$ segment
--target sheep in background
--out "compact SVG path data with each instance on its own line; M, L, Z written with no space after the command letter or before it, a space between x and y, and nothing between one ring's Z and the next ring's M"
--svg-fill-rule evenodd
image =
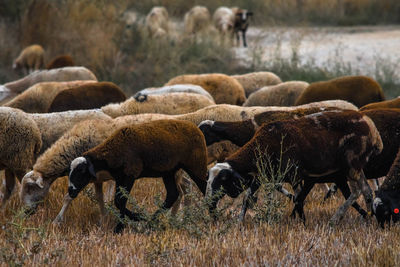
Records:
M30 87L22 93L18 95L8 102L3 105L4 106L20 109L28 113L47 113L49 109L51 104L58 93L69 88L75 87L84 84L91 83L95 83L95 81L71 81L69 82L44 82L38 83Z
M169 80L165 85L186 84L192 84L199 85L211 94L215 100L215 103L220 104L224 103L227 104L242 105L246 99L244 90L240 83L236 80L228 75L216 73L210 73L212 74L184 75L177 76Z
M309 84L307 82L299 81L292 81L288 82L284 82L274 86L270 86L264 87L258 90L251 94L243 105L244 106L293 106L299 96Z
M155 216L164 210L172 207L178 197L178 192L174 176L177 170L181 168L190 175L191 179L195 182L201 191L205 194L207 168L206 159L206 148L204 138L201 132L193 123L169 120L160 120L122 128L115 132L101 144L91 149L72 161L70 174L68 191L70 198L76 198L80 191L90 182L103 182L97 179L96 173L103 171L110 173L116 183L115 206L119 209L121 220L126 216L136 221L141 215L133 213L126 208L127 197L121 192L130 192L135 180L144 177L162 177L167 193L166 198L162 206L153 216ZM125 226L123 222L119 222L113 232L120 233Z
M361 107L367 104L385 100L383 91L380 85L373 79L366 76L344 76L332 80L312 83L306 88L296 101L295 105L299 105L317 101L333 99L340 99L348 101L354 104L358 107Z
M49 70L37 71L25 77L15 81L7 83L0 87L1 96L0 101L0 105L8 101L12 98L21 93L33 85L37 83L43 82L58 81L58 82L65 81L88 80L97 81L96 77L91 71L84 67L67 67L63 68Z
M47 64L46 69L48 70L58 68L66 67L71 66L75 66L75 62L74 61L70 55L61 55L54 58Z
M184 16L184 31L186 35L195 35L202 32L206 31L210 25L211 17L210 13L206 7L202 6L193 6Z
M360 110L361 111L373 109L390 108L400 108L400 97L399 97L389 100L377 102L371 103L361 107Z
M148 31L150 36L157 38L161 38L166 36L168 34L169 28L168 24L169 22L169 17L168 12L165 7L158 6L154 6L146 17L145 21L145 25Z
M42 144L40 131L35 122L29 115L17 109L0 107L0 169L5 171L5 179L1 192L1 200L0 207L3 207L11 195L15 185L15 178L17 178L21 181L25 173L31 169L40 151Z
M214 99L205 89L200 86L191 84L177 84L175 85L167 86L156 88L148 88L141 90L138 92L133 96L137 101L142 102L146 100L148 95L154 95L172 93L192 93L199 94L203 95L207 97L211 100L214 101Z
M229 77L235 78L243 87L245 91L247 97L254 92L258 90L263 87L268 86L276 85L282 83L281 79L275 74L271 72L268 72L264 71L262 72L255 72L239 75L232 75Z
M170 93L163 95L151 95L147 96L146 100L142 102L138 102L136 99L132 97L125 101L119 104L111 104L104 106L101 108L104 113L114 118L119 116L143 113L152 113L175 114L182 114L195 111L204 107L215 104L216 103L205 96L199 94L183 93Z
M44 50L42 46L35 44L36 45L31 45L22 50L17 58L14 60L13 65L13 69L16 70L22 69L25 75L34 71L34 70L38 70L44 67Z
M248 28L249 24L249 17L253 15L253 12L249 11L245 9L241 9L237 7L233 7L231 8L235 16L234 25L234 33L236 36L237 41L237 45L240 45L240 39L239 32L242 32L242 36L243 46L247 48L246 36L246 32Z
M122 102L126 100L126 96L122 90L118 86L111 82L97 82L93 83L85 84L71 88L63 90L56 95L53 100L47 112L58 112L72 110L84 110L98 108L111 103L118 103Z
M231 8L222 6L224 7L220 7L214 12L213 17L213 21L214 25L220 33L221 35L222 40L225 41L228 37L228 40L232 40L233 35L234 33L235 15Z

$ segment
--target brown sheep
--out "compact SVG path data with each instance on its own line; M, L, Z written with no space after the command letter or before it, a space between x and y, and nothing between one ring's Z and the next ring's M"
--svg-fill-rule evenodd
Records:
M42 46L38 45L31 45L22 50L18 57L14 60L13 67L16 70L21 69L23 70L25 75L34 71L34 70L38 70L44 67L44 50Z
M317 82L310 84L303 92L296 101L295 105L299 105L317 101L333 99L340 99L348 101L359 107L361 107L367 104L385 100L383 91L380 85L374 79L364 76L346 76L327 81Z
M130 192L135 180L142 177L163 177L164 184L167 191L166 201L155 215L165 209L170 209L179 196L174 177L177 170L181 168L186 171L198 186L201 191L205 193L207 167L206 148L204 138L201 132L193 123L174 120L159 120L152 122L129 126L118 130L101 144L84 153L82 157L75 158L71 164L71 171L69 175L69 184L68 191L70 198L74 199L89 182L103 182L97 180L96 173L102 171L109 172L116 182L115 205L119 209L121 219L127 216L131 219L137 219L141 216L133 213L126 208L127 197L122 192ZM115 229L115 233L120 233L124 227L124 223L119 222Z
M245 9L241 9L237 7L232 7L231 9L233 12L235 16L234 25L234 33L236 36L237 41L237 45L240 45L240 39L239 32L242 32L242 36L243 46L247 48L246 36L246 32L248 28L249 24L249 17L253 15L253 12L249 11Z
M184 31L186 35L194 35L198 33L202 32L208 29L211 21L211 17L210 13L207 8L208 7L202 6L193 6L184 16Z
M263 71L259 72L253 72L245 74L237 75L231 75L231 77L235 78L243 87L245 91L247 97L254 92L266 86L270 86L275 85L282 83L282 80L275 74L271 72Z
M81 110L99 108L105 105L112 103L117 103L125 101L126 97L124 93L118 86L113 83L109 82L99 82L95 83L84 84L73 88L66 89L60 92L55 96L47 112L58 112L70 110Z
M274 86L270 86L264 87L258 90L251 94L243 105L244 106L293 106L299 96L309 84L307 82L299 81L289 81Z
M243 147L226 159L224 163L219 163L209 170L209 176L207 184L207 195L212 198L211 206L215 209L217 203L224 194L216 194L221 191L231 197L236 198L245 188L251 188L246 196L240 218L244 218L248 205L256 200L254 194L260 185L260 181L253 176L257 174L257 152L266 153L273 166L289 166L288 173L284 178L283 182L289 182L293 187L304 181L302 193L295 197L295 210L304 221L303 203L304 199L315 183L331 181L341 183L349 181L351 188L351 195L331 219L331 224L337 224L348 208L358 197L361 189L367 205L367 210L370 211L372 202L372 192L363 174L363 168L371 155L378 154L382 151L383 145L379 133L371 119L355 111L329 111L314 114L293 120L278 121L262 125L253 138ZM290 168L289 163L296 164Z
M393 99L379 102L371 103L361 107L360 110L361 111L373 109L390 108L400 108L400 97L398 97Z
M71 66L75 66L75 65L74 61L70 55L61 55L54 58L47 64L46 68L47 70L52 69L66 67Z
M186 75L177 76L168 81L165 85L184 84L192 84L199 85L211 94L217 104L226 103L224 104L242 105L246 99L244 90L241 84L235 79L231 77L224 74L219 74L216 73L212 74Z
M44 82L38 83L30 87L22 93L18 95L10 101L3 105L4 106L16 108L20 109L28 113L47 113L49 109L52 102L58 93L64 90L78 86L84 84L91 83L95 83L95 81L72 81L68 82Z

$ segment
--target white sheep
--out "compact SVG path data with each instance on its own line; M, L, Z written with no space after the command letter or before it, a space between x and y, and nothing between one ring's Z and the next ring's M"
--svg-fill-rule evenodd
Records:
M175 85L165 86L157 88L148 88L141 90L134 95L134 98L138 101L144 101L145 98L147 98L147 95L153 95L173 93L192 93L199 94L203 95L207 97L211 100L214 101L214 99L205 89L200 86L192 84L177 84Z
M193 6L184 16L184 31L186 35L193 35L206 31L209 27L211 21L211 17L210 13L206 7L202 6Z
M154 6L146 17L145 21L145 25L148 31L150 36L157 38L165 37L168 34L169 28L168 24L169 18L168 12L165 7L158 6Z
M223 41L227 38L229 38L229 40L232 40L234 32L235 14L230 8L222 6L224 7L220 7L214 12L213 17L213 21L214 25L220 33Z

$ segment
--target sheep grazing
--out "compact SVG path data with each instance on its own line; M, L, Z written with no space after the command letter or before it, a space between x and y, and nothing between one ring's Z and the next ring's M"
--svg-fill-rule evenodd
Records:
M67 89L60 92L55 96L47 112L58 112L72 110L82 110L98 108L111 103L117 103L122 102L126 100L126 96L122 90L118 86L111 82L98 82L94 83L90 83Z
M101 108L104 113L114 118L119 116L143 113L152 113L175 114L182 114L195 111L204 107L215 104L215 103L208 98L200 94L182 93L169 93L171 94L159 95L148 95L146 101L140 102L132 97L119 104L110 104Z
M253 175L257 173L257 150L265 154L271 161L273 166L289 166L289 171L283 181L295 186L304 181L302 194L296 194L295 201L295 209L304 220L303 204L304 198L315 183L331 181L344 184L348 178L351 188L351 195L330 220L331 224L337 224L348 208L358 197L361 189L367 204L367 210L370 211L372 202L372 193L366 181L362 170L371 155L380 153L383 147L381 138L373 122L366 116L354 111L329 111L314 114L293 120L277 121L262 125L251 140L234 154L227 158L225 162L217 164L209 170L209 175L207 185L207 196L212 198L211 208L215 209L217 203L224 194L216 194L221 191L235 198L246 188L250 188L243 206L240 218L244 218L249 203L254 203L255 199L254 194L261 184ZM345 175L336 177L340 173ZM294 164L295 168L289 165Z
M133 96L137 101L142 102L146 100L148 95L175 93L192 93L199 94L203 95L207 97L211 100L214 101L214 99L205 89L200 86L192 84L176 84L174 85L161 87L159 88L147 88L142 90L138 92Z
M263 87L268 86L276 85L282 83L281 79L275 74L271 72L267 72L263 71L265 72L255 72L239 75L231 75L231 77L236 79L243 87L245 91L246 97L250 96L249 95Z
M233 29L237 39L237 45L240 45L240 37L239 32L243 33L242 34L243 47L247 47L246 36L246 32L248 28L249 24L249 17L253 15L253 12L249 11L245 9L241 9L237 7L232 7L231 9L233 12L235 16L234 25Z
M393 99L379 102L367 104L367 105L361 107L360 110L361 111L373 109L379 109L384 108L382 109L391 108L400 108L400 97L398 97Z
M395 223L400 220L400 175L399 171L400 165L400 149L399 149L395 159L389 171L386 176L384 181L382 185L378 191L376 191L375 198L373 202L373 212L380 226L384 228L386 222L390 225L391 220Z
M193 6L184 16L184 31L186 35L195 35L202 32L206 31L209 27L210 21L211 21L211 17L210 13L206 7L202 6Z
M25 173L32 168L42 144L40 131L35 122L25 113L17 109L13 109L4 107L0 107L0 149L0 169L5 171L5 180L1 192L1 207L4 205L11 195L15 185L15 177L21 180Z
M169 17L168 12L165 7L158 6L154 6L146 17L145 21L146 29L147 29L150 36L156 38L160 38L164 37L168 34L169 28L168 24L169 22Z
M224 104L242 105L246 99L244 89L238 81L231 77L223 74L219 74L215 73L215 74L186 75L181 75L171 79L164 85L187 84L192 84L199 85L211 94L217 104Z
M1 96L0 103L5 103L5 99L10 99L10 96L14 97L16 95L21 93L30 87L37 83L43 82L58 81L58 82L67 81L88 80L97 81L96 77L91 71L84 67L66 67L62 68L50 70L46 70L35 72L21 79L11 82L4 84L2 88L0 88L2 93Z
M358 107L361 107L367 104L385 100L383 91L380 85L374 80L365 76L346 76L327 81L312 83L306 88L296 101L295 105L299 105L317 101L333 99L340 99L348 101L354 104Z
M31 45L22 50L18 57L14 60L13 65L13 69L16 70L22 69L23 70L25 75L34 71L34 70L38 70L44 67L44 50L42 46L35 44L37 45Z
M298 97L304 90L309 84L307 82L299 81L292 81L288 82L284 82L274 86L270 86L264 87L251 94L243 105L244 106L293 106Z
M214 25L216 28L220 33L224 41L228 37L230 41L233 37L234 32L235 16L235 15L231 8L222 6L224 7L220 7L214 12L213 17L213 21Z
M61 55L54 58L47 64L46 68L47 70L59 68L66 67L75 66L75 65L74 61L70 55Z
M49 110L51 104L58 93L69 88L89 83L94 83L94 81L72 81L68 82L44 82L38 83L30 87L22 93L18 95L10 101L4 104L3 106L11 107L20 109L28 113L47 113Z
M72 161L70 174L68 192L71 199L76 198L80 191L90 182L98 182L96 173L102 171L110 173L116 183L115 204L119 210L121 219L127 216L131 219L138 219L140 215L133 213L126 208L127 197L121 192L130 192L135 180L142 177L162 177L167 193L166 199L158 213L165 209L170 209L178 197L178 192L174 177L177 170L181 168L187 172L204 194L205 191L207 167L206 160L206 148L203 135L195 125L189 122L166 120L159 120L152 122L129 126L120 129L115 132L101 144L90 150ZM125 225L120 221L115 229L116 234L121 232Z

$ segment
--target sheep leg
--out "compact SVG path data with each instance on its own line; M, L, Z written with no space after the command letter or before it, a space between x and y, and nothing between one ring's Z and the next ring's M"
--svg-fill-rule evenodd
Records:
M244 31L242 31L242 38L244 47L247 47L246 36L246 32Z
M15 186L15 177L14 173L10 170L9 169L5 169L5 180L4 178L3 183L2 194L3 196L0 207L4 207L7 201L11 196Z
M246 194L243 200L243 204L241 212L239 216L239 222L243 222L245 215L249 206L250 207L257 201L257 197L255 193L258 189L260 187L260 183L258 179L255 179L252 183L250 187L246 192Z
M370 216L372 213L372 200L373 198L372 191L365 177L363 170L361 170L359 178L357 181L365 200L367 209L367 212Z
M332 217L329 222L330 225L337 225L338 223L342 218L349 207L349 206L353 204L360 194L360 190L358 186L358 182L355 180L349 180L350 187L351 189L351 193L348 199L341 205L337 211Z
M72 201L74 199L69 196L69 193L68 193L64 196L63 205L60 211L56 217L53 221L53 224L59 224L63 222L64 220L64 214L67 209Z
M276 190L280 192L287 197L292 200L294 200L294 195L289 192L284 188L282 184L277 184L275 187Z
M176 184L174 176L174 173L169 173L165 175L164 174L163 179L164 185L166 189L167 193L166 198L163 204L162 205L152 216L153 220L157 218L159 214L165 211L166 210L171 208L178 198L179 194Z
M379 180L377 179L373 179L376 190L379 190L380 185L379 184Z
M335 184L333 184L329 187L327 186L328 191L324 197L324 198L323 202L327 200L329 198L334 194L337 192L337 185Z
M122 231L125 227L125 225L124 221L125 215L127 216L132 220L138 220L139 218L138 214L136 214L132 212L126 208L126 204L128 199L126 195L122 192L124 191L127 192L128 195L132 188L134 183L134 179L130 179L127 177L123 177L122 179L121 177L122 182L118 180L116 182L116 191L114 201L114 203L116 207L120 212L120 219L117 225L114 229L114 233L121 233Z
M346 181L340 181L342 182L337 182L337 186L340 190L345 199L348 199L351 193L350 189ZM352 205L354 209L355 209L359 212L361 216L365 218L367 214L367 212L359 206L359 204L355 201Z
M299 216L299 217L303 222L305 224L304 204L304 202L307 196L313 187L315 183L305 180L302 189L298 192L294 198L294 201L295 205L292 211L291 216L293 218L297 217L296 216L296 212Z
M106 211L104 203L103 192L102 184L101 182L99 183L94 183L95 192L96 200L99 206L100 211L102 218L106 215Z

